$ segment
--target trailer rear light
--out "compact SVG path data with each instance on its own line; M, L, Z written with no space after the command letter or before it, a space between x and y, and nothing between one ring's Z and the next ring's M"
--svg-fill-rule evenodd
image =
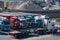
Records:
M13 36L15 35L12 33L7 34Z

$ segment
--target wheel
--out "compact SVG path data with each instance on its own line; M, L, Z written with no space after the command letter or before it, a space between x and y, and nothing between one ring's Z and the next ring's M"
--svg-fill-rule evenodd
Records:
M52 33L53 33L53 34L57 32L57 29L53 29L49 32Z
M27 32L26 32L22 34L26 35L25 36L30 34Z
M55 29L54 33L55 33L59 30Z
M16 35L14 35L14 37L19 37Z
M43 34L47 33L43 30L39 30L35 33L43 35Z
M0 30L1 31L2 31L1 27Z

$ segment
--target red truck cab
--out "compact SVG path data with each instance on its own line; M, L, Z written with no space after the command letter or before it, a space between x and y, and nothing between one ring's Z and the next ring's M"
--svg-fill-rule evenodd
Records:
M16 17L10 17L10 22L11 28L15 29L19 29L20 27L20 20Z

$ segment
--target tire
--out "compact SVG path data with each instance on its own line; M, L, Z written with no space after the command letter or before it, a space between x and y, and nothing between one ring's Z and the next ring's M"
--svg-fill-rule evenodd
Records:
M0 30L1 31L2 31L1 27Z
M59 30L55 29L54 33L55 33Z
M55 28L53 32L51 29L50 33L54 33L53 34L57 32L57 28L56 30Z
M37 34L41 34L42 35L46 33L44 30L39 30L38 29Z

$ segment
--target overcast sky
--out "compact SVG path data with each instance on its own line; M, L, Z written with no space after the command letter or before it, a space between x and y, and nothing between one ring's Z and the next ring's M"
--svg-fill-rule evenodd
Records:
M0 1L4 1L2 0L0 0Z

